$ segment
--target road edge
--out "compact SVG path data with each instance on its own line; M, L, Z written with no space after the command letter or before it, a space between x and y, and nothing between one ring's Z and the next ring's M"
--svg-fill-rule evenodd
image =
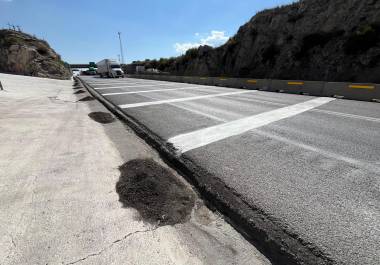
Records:
M158 151L163 160L167 163L187 180L191 184L204 200L208 207L221 213L229 224L231 225L249 241L274 264L283 265L302 264L325 265L336 264L330 258L310 242L305 242L297 234L289 232L276 221L258 208L254 208L242 199L239 194L224 184L217 176L213 176L184 156L178 156L173 147L150 130L145 126L123 112L115 105L107 100L100 94L79 77L75 77L89 93L99 101L109 110L119 118L123 120L132 130L148 144Z

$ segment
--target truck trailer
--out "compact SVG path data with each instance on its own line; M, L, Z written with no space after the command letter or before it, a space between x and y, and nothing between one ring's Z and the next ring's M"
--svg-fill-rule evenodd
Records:
M97 63L97 72L100 76L101 77L115 78L124 77L124 74L119 63L115 60L109 59L105 59Z

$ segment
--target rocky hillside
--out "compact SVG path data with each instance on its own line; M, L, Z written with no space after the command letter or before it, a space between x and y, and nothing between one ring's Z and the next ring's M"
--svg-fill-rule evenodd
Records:
M59 55L52 49L46 41L40 40L34 37L24 33L11 30L0 30L0 72L10 73L34 76L61 79L67 79L71 77L70 71L65 66Z
M163 61L164 64L159 64L161 70L181 75L198 75L248 77L261 78L339 81L380 82L380 0L303 0L290 5L260 12L256 15L246 24L240 28L237 34L224 45L218 48L204 47L190 50L183 56L170 60Z

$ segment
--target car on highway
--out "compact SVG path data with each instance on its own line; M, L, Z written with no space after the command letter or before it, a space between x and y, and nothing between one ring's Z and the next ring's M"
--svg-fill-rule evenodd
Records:
M80 75L81 71L78 69L72 69L73 76L77 76Z

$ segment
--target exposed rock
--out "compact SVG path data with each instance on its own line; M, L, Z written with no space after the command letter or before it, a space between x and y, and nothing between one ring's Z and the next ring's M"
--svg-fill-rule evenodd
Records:
M70 72L60 57L49 45L46 41L40 40L34 37L24 33L10 30L0 30L0 72L19 74L60 79L69 79L71 76Z
M170 65L161 70L180 75L193 75L226 76L283 79L292 79L334 81L380 82L380 0L305 0L286 6L263 11L254 16L249 22L240 28L237 34L224 45L218 48L202 47L190 50L183 56L176 58Z

